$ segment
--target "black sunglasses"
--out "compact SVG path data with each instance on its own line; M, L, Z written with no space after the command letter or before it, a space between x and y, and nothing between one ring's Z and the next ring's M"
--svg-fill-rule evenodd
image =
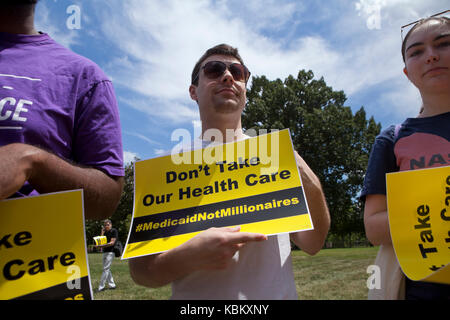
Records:
M206 77L210 79L216 79L223 75L228 68L235 81L247 82L250 76L250 72L246 66L239 63L232 63L228 65L221 61L208 61L202 68ZM199 77L199 72L194 79L193 83L196 83Z

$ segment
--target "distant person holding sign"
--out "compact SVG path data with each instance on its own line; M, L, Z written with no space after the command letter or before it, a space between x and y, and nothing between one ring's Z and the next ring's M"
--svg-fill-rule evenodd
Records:
M421 94L423 106L417 118L409 118L400 125L394 125L385 130L377 137L372 150L361 196L365 201L364 221L367 236L373 245L381 245L375 264L381 268L381 289L370 289L369 299L450 299L450 286L429 282L411 281L404 276L397 261L392 245L388 217L386 195L386 173L398 171L437 167L450 165L449 157L450 151L450 22L448 17L435 16L416 22L404 38L402 45L402 54L405 65L404 72L410 81L417 87Z
M115 244L118 239L118 232L116 228L112 228L112 221L108 219L104 221L104 225L101 231L101 236L106 236L107 239L106 244L100 245L95 245L96 248L101 248L103 252L103 270L99 286L97 291L101 291L105 290L105 286L108 285L110 289L115 289L116 285L113 278L111 270L111 265L114 259L115 255L113 249Z
M84 189L85 217L92 219L101 219L110 216L116 208L121 195L124 177L122 144L118 109L112 83L95 63L74 53L58 44L47 34L39 32L34 28L34 13L37 0L7 0L0 3L0 200L10 197L21 197L67 190Z
M136 283L150 287L157 287L172 283L172 299L297 299L297 295L290 257L290 239L304 251L312 255L318 252L322 247L330 225L330 218L325 198L319 180L297 153L296 157L315 230L271 236L255 233L241 232L239 227L210 228L200 233L180 246L162 253L130 259L130 268L131 274ZM242 131L241 115L246 103L246 85L250 74L236 48L223 44L207 50L194 67L189 90L191 98L197 102L202 123L202 137L209 128L221 132L225 139L213 142L228 142L248 138ZM235 131L233 137L227 137L226 129ZM212 143L203 137L203 147Z

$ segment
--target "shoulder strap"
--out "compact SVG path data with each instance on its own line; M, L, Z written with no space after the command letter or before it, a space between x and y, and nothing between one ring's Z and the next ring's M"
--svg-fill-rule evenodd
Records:
M396 124L394 130L394 141L397 140L398 134L400 130L402 125L400 124Z
M402 124L396 124L394 128L394 144L396 143L398 138L399 132L402 126ZM394 157L397 165L397 159L394 151ZM397 171L399 171L399 169L397 166Z

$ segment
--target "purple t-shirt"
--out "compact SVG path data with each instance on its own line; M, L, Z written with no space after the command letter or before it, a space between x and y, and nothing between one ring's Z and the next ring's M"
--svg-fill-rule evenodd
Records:
M0 146L18 142L33 145L49 151L63 159L69 160L83 166L96 168L112 176L124 176L122 145L120 123L117 104L112 83L96 64L58 44L46 34L34 35L17 35L0 32ZM33 195L38 193L27 183L15 196Z

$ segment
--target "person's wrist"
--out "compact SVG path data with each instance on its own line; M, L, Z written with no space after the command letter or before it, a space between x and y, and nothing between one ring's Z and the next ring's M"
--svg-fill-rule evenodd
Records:
M159 255L158 258L162 261L167 265L175 265L179 266L182 265L183 271L187 274L192 273L201 269L198 264L198 259L193 251L191 244L192 240L191 238L190 240L177 247L170 250ZM170 261L170 263L166 263Z
M39 162L40 158L41 149L37 148L33 146L21 143L14 143L8 145L4 147L4 151L11 155L13 157L15 165L16 165L20 168L20 172L24 173L26 180L29 180L33 174L34 169Z
M27 176L27 180L31 181L34 179L37 172L41 172L40 168L42 164L43 164L47 161L45 157L46 153L42 150L36 147L29 145L22 145L18 148L21 148L21 161Z

